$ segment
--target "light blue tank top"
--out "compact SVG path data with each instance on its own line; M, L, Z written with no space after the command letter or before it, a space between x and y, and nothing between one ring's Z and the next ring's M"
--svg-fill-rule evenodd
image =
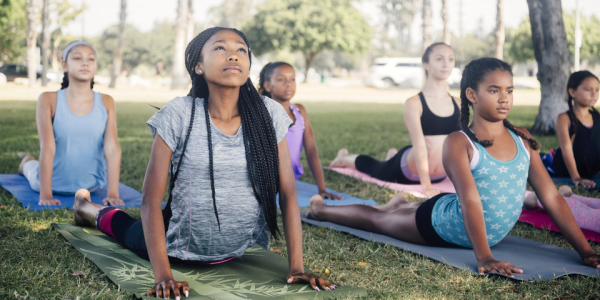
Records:
M501 241L508 233L516 223L521 213L527 182L530 162L530 158L522 140L509 130L512 137L517 146L517 154L512 160L504 162L493 158L480 143L473 143L479 153L478 164L471 170L482 204L488 243L491 247ZM441 238L450 243L472 249L463 221L463 214L457 194L448 194L441 197L436 203L432 211L432 224L436 232Z
M88 115L78 116L71 111L66 100L65 89L57 90L57 102L55 115L53 121L53 127L56 149L53 164L52 189L54 193L67 194L75 193L79 189L93 189L106 187L106 161L103 151L105 130L108 116L99 92L94 92L94 102L92 110Z

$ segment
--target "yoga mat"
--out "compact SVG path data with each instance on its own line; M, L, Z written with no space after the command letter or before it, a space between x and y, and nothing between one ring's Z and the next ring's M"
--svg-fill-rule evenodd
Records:
M289 270L287 259L256 246L247 250L243 256L222 264L212 265L171 264L174 278L181 281L188 281L190 289L189 298L182 297L181 299L216 299L221 300L232 299L338 299L356 296L366 296L366 289L340 286L334 291L313 291L308 284L287 284L284 279ZM68 224L51 224L60 233L80 252L93 262L121 289L134 294L138 297L144 297L148 289L154 285L154 279L150 262L141 258L118 244L111 238L94 228L86 228Z
M24 207L34 211L39 211L43 209L47 209L72 208L74 201L74 195L67 196L59 195L53 195L54 198L61 201L61 205L54 205L44 206L38 205L39 199L39 193L31 189L29 183L25 177L17 174L0 174L0 186L12 194ZM122 207L140 207L142 196L140 192L124 184L120 183L119 186L119 197L126 203ZM107 188L104 189L100 189L91 194L91 202L98 204L103 205L102 200L107 196Z
M545 211L541 210L523 210L518 220L518 221L530 224L537 228L549 229L556 232L560 232L550 217ZM600 243L600 233L582 228L582 231L585 237L589 240Z
M551 177L552 181L556 184L564 185L568 185L572 187L576 187L575 186L572 181L571 178L567 177ZM591 179L591 180L595 182L597 186L590 188L584 188L587 190L591 191L595 191L600 190L600 175L598 175Z
M491 248L494 258L501 261L506 261L523 270L524 274L514 274L515 278L504 275L498 275L517 280L546 280L572 274L577 274L596 278L600 277L600 270L583 265L581 258L575 251L529 240L508 235L499 243ZM477 274L477 263L473 249L459 248L447 248L423 246L405 242L383 235L368 232L328 222L317 221L306 218L306 211L301 211L302 222L354 235L365 240L371 240L382 243L389 244L401 249L425 256L433 260L447 264L457 268L470 271Z
M312 184L300 181L296 181L297 199L299 207L308 207L310 202L310 198L314 195L318 193L318 187L314 184ZM324 202L328 205L341 205L356 204L375 205L379 205L373 200L365 200L358 198L352 196L344 193L340 193L331 189L327 189L328 192L340 195L345 198L342 200L330 200L324 199ZM279 200L277 203L279 204Z

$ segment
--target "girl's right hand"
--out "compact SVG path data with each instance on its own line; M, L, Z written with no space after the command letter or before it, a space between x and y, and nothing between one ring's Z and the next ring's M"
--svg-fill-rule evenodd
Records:
M572 180L575 186L579 186L580 185L584 187L585 188L591 188L595 187L596 183L593 181L587 179L581 178L572 179Z
M52 197L44 198L40 197L40 199L38 203L38 205L61 205L61 201L53 198Z
M503 274L514 277L513 273L523 274L523 270L520 269L507 262L498 261L492 258L491 259L483 260L478 262L478 270L479 274L481 274L493 272Z
M173 279L166 279L159 282L152 288L148 292L148 297L156 296L154 297L159 298L169 299L171 291L172 289L175 299L179 300L182 292L186 298L189 296L189 289L188 282L184 281L180 282Z

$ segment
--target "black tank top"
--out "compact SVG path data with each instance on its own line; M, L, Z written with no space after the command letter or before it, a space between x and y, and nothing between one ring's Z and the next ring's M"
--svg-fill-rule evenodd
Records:
M577 127L572 146L577 170L581 178L585 178L589 179L594 177L600 170L600 115L596 112L592 112L593 120L593 126L590 128L585 127L576 117L575 120L571 120L571 128L574 127L572 123L577 121ZM559 148L556 152L554 158L554 165L557 175L569 177L569 174L562 156L562 150Z
M460 125L459 121L460 117L460 112L458 107L453 99L451 100L453 104L454 108L454 112L451 116L445 117L440 117L432 113L427 104L424 96L422 92L420 92L419 95L421 101L422 107L421 124L423 133L425 136L432 135L447 135L455 131L460 131Z

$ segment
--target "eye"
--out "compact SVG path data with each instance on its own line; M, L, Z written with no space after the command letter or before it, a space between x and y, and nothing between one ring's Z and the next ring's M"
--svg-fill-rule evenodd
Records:
M245 48L242 48L238 49L238 52L247 53L247 50Z
M490 93L494 94L498 93L498 90L496 89L492 89L494 90L490 90Z
M222 46L219 46L215 47L215 50L224 50L226 49Z
M512 94L513 92L513 90L508 90L507 92L508 94Z

